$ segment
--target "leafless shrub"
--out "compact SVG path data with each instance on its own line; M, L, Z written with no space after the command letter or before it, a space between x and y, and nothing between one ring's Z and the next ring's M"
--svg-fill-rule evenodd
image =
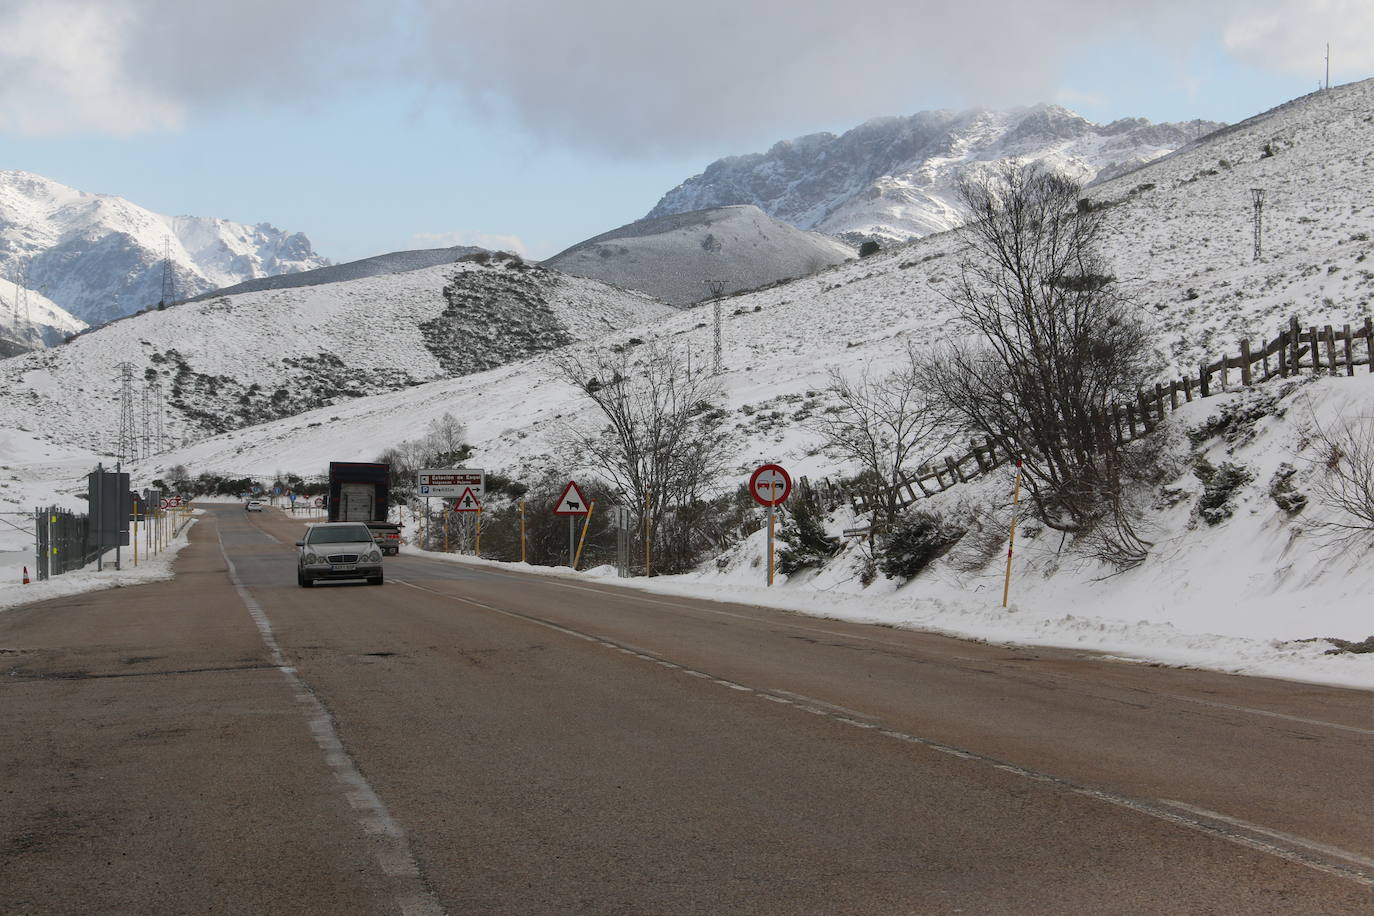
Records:
M1307 436L1314 456L1309 459L1316 471L1311 486L1316 499L1329 512L1326 516L1311 522L1311 528L1324 535L1330 542L1350 545L1374 541L1374 416L1343 418L1328 426L1323 426L1313 418Z
M823 436L832 453L858 464L877 487L878 497L876 510L884 522L891 523L900 509L898 487L908 467L933 456L949 442L949 412L926 391L914 354L909 351L908 365L875 380L866 371L853 380L832 369L828 390L834 405L811 418L807 425Z

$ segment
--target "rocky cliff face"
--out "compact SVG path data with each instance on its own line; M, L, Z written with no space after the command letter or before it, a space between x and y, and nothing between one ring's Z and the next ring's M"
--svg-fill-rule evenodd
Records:
M649 218L735 204L754 204L771 216L800 228L840 237L853 244L867 239L904 240L954 228L961 220L954 183L966 170L1013 158L1045 161L1085 183L1122 173L1168 153L1222 125L1203 121L1180 124L1153 124L1143 119L1122 119L1103 127L1059 106L1043 105L1014 111L922 112L909 117L872 120L838 136L824 132L778 143L766 153L723 158L666 194L649 214Z
M287 233L266 224L251 226L220 219L155 214L122 198L80 191L31 173L0 170L0 274L13 277L27 261L28 286L90 324L99 324L155 305L161 300L164 245L169 249L176 300L185 299L202 292L254 278L313 269L330 263L313 252L305 235Z

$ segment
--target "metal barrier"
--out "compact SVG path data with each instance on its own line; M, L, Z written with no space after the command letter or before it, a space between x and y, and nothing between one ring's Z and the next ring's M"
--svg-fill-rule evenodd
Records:
M99 557L102 551L93 535L88 516L54 506L35 510L36 542L36 575L40 581L80 568Z

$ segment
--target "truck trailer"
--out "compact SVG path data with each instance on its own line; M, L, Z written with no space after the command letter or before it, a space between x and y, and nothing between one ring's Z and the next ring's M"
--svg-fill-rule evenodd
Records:
M399 525L389 521L389 497L390 465L385 463L343 462L330 462L329 467L327 507L329 522L355 521L364 523L372 532L375 540L384 554L394 555L399 552L400 538Z

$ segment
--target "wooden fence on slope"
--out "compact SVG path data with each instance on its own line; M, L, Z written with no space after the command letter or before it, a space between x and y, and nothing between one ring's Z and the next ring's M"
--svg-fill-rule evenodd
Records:
M1115 404L1101 412L1097 421L1105 441L1121 445L1151 434L1181 404L1279 378L1294 377L1302 373L1354 376L1359 365L1374 373L1374 319L1366 317L1362 326L1343 325L1338 331L1332 325L1303 327L1295 315L1285 330L1272 340L1262 340L1256 349L1248 339L1241 339L1239 354L1200 364L1197 374L1154 385L1152 390L1140 390L1133 402ZM900 509L1013 461L1015 457L989 439L981 443L974 441L967 452L943 457L923 465L910 477L904 475L896 488L895 503ZM845 497L860 514L870 511L876 493L851 490L826 478L816 490L836 504Z

